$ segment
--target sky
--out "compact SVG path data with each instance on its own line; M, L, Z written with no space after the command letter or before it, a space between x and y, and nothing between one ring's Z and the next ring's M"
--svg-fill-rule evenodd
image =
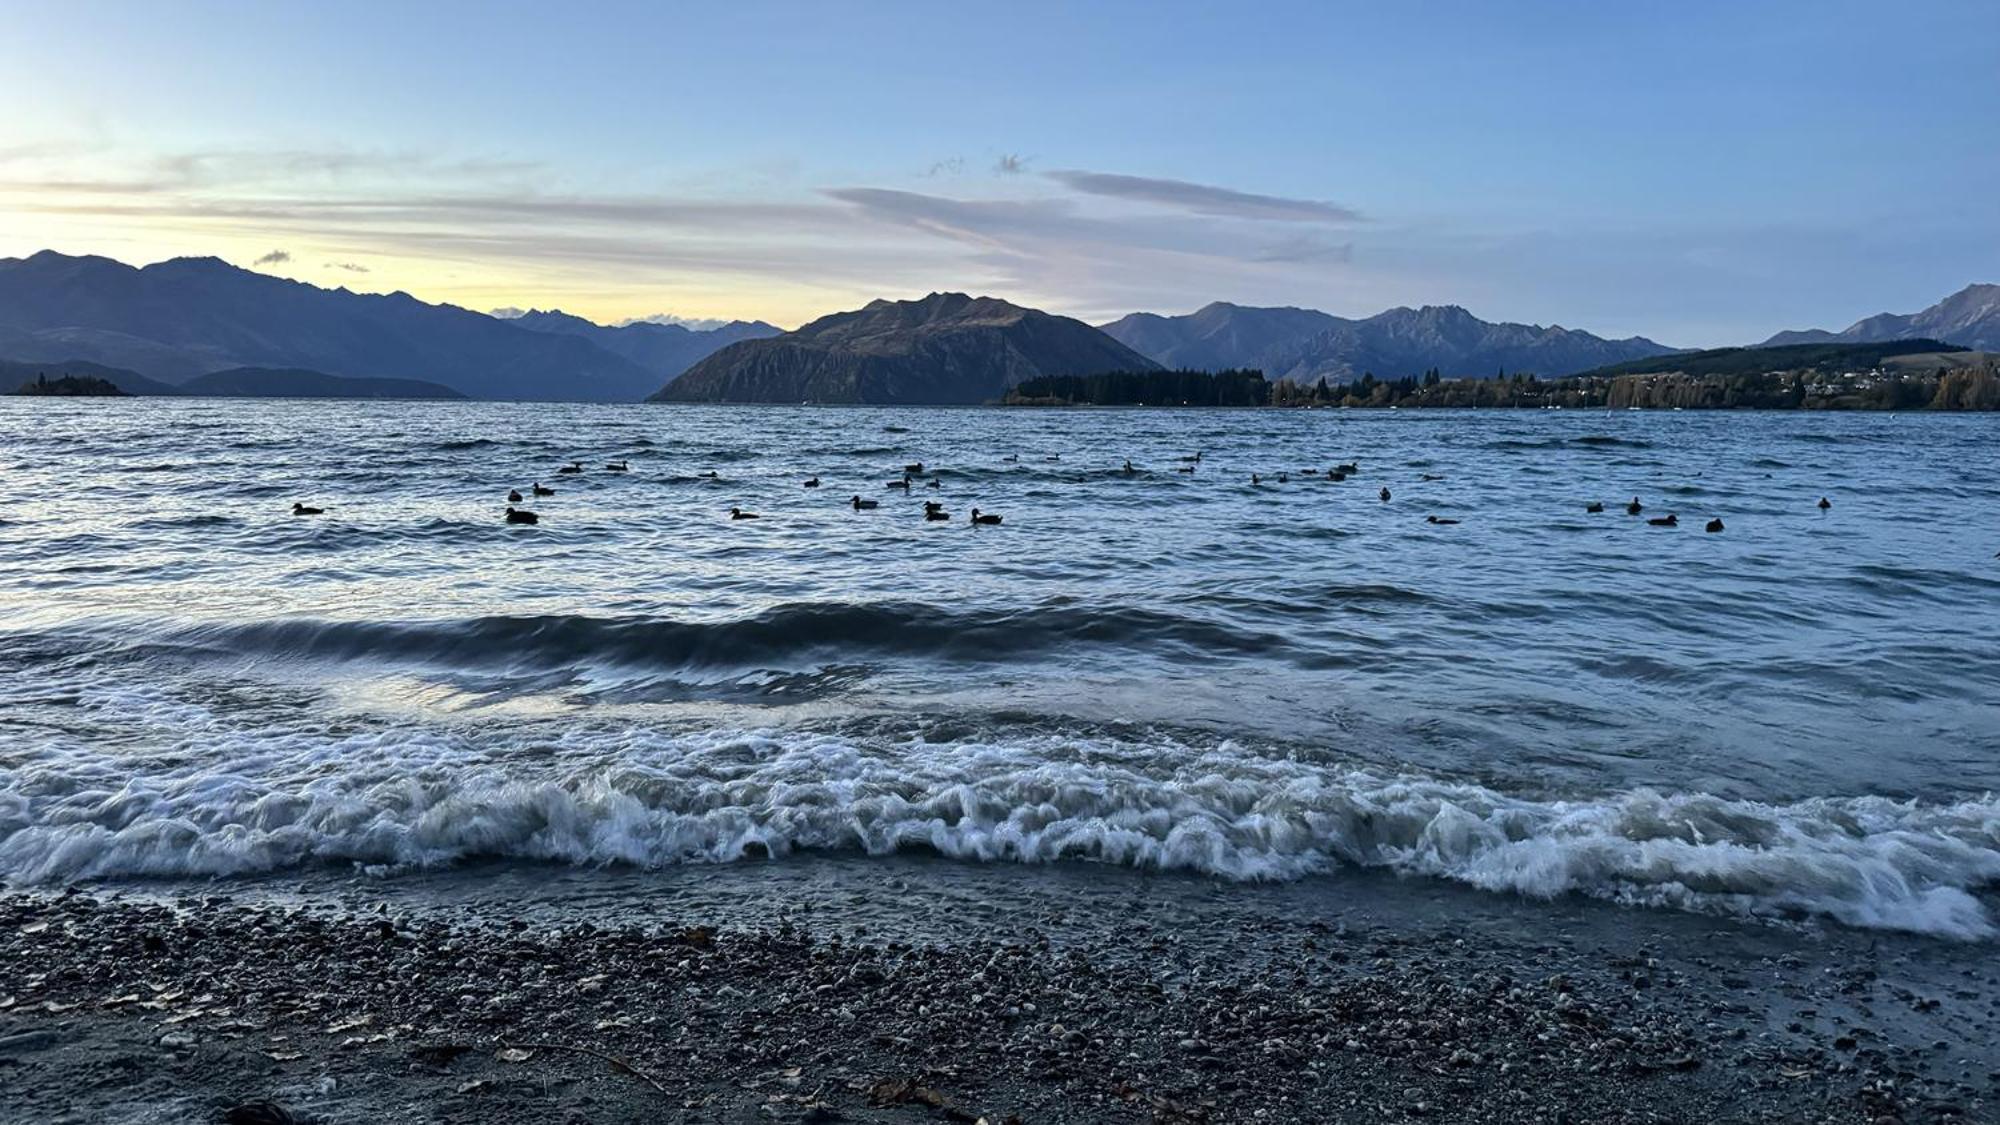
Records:
M2000 279L2000 3L1702 3L1003 3L469 3L0 0L0 258L53 249L142 263L200 254L302 281L484 308L560 308L604 322L651 316L764 319L787 327L876 298L963 289L1100 322L1133 310L1182 313L1216 300L1366 315L1397 305L1462 304L1478 315L1707 347L1923 307L1971 282Z

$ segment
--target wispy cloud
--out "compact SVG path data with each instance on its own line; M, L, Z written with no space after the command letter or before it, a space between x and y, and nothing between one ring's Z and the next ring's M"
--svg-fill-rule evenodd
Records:
M352 273L366 274L372 272L370 267L352 262L329 262L325 264L325 268L341 270Z
M274 249L255 259L253 266L275 265L288 263L292 260L292 256L288 251L281 249Z
M1358 211L1334 203L1249 193L1221 187L1171 179L1075 170L1056 170L1045 175L1075 192L1171 207L1204 215L1291 222L1350 223L1363 219Z

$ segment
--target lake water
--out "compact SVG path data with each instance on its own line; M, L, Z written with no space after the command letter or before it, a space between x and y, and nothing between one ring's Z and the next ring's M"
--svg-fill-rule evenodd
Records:
M1124 866L1304 883L1361 867L1526 896L1590 895L1644 907L1790 917L1974 939L1992 936L2000 840L2000 430L1982 416L1554 412L1037 411L126 400L0 401L0 670L0 879L45 886L83 878L241 876L359 866L386 876L499 858L652 871L822 853ZM534 528L503 523L506 490L552 485ZM927 466L910 495L884 487L917 461ZM1351 460L1360 470L1343 482L1303 474ZM1005 516L999 527L969 524L973 506ZM952 518L926 522L921 501L942 501Z

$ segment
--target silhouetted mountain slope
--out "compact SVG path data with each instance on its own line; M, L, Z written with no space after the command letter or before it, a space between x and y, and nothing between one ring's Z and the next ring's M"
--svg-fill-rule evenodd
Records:
M783 330L763 322L735 321L710 330L694 330L678 324L639 322L617 327L606 326L557 310L532 310L505 322L531 331L578 336L608 352L634 362L662 380L672 380L691 365L733 342L778 336Z
M46 251L24 259L0 259L0 353L26 360L89 359L178 383L201 373L236 367L300 368L343 376L417 379L435 382L474 398L610 401L637 401L659 383L645 367L573 335L537 332L455 306L426 304L405 293L374 295L327 289L239 269L213 258L183 258L137 269L102 257L71 257Z
M245 367L206 373L179 385L182 394L215 397L267 397L389 399L463 399L468 397L444 385L419 380L336 376L310 370Z
M1830 342L1875 342L1927 337L1972 350L2000 350L2000 284L1974 284L1917 313L1904 315L1881 313L1859 321L1839 333L1816 329L1780 332L1765 341L1765 346Z
M959 293L935 293L916 301L876 300L860 310L829 315L778 337L736 343L699 362L653 397L658 401L968 404L996 400L1019 381L1037 376L1151 369L1153 362L1084 323L986 297L975 298Z
M1563 327L1484 322L1457 305L1393 309L1365 319L1352 320L1297 308L1255 308L1216 303L1179 318L1136 313L1104 326L1107 333L1165 365L1214 369L1244 367L1262 369L1270 379L1346 381L1369 371L1385 379L1417 374L1436 367L1445 376L1488 376L1502 371L1529 371L1551 377L1676 350L1639 336L1615 341Z

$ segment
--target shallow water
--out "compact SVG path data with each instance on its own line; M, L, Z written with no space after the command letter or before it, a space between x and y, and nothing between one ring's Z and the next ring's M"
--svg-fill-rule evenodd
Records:
M815 850L1005 861L1091 860L1244 879L1309 880L1355 865L1539 896L1579 893L1645 905L1988 938L2000 862L2000 499L1992 419L1972 416L1667 413L1007 411L131 400L0 402L0 664L14 686L0 706L0 875L13 882L273 872L351 864L386 873L498 856L651 869ZM501 523L506 489L554 486L533 529ZM942 484L906 495L883 486L916 460ZM1633 494L1682 526L1654 528L1622 511ZM1361 471L1342 483L1301 473L1351 459ZM1005 514L1001 527L968 526L972 506ZM924 522L921 500L942 500L954 518ZM324 517L291 518L294 499L328 508Z

